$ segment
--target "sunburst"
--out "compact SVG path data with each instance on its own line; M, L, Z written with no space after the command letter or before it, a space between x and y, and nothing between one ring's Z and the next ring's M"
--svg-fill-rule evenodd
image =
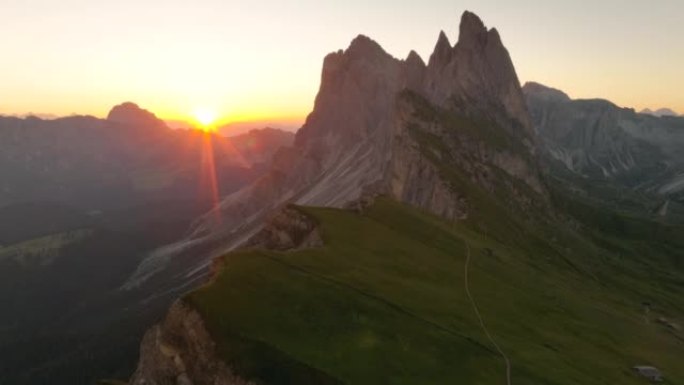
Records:
M210 132L216 129L215 125L217 118L217 114L214 110L207 108L196 108L193 113L194 118L196 122L203 131Z

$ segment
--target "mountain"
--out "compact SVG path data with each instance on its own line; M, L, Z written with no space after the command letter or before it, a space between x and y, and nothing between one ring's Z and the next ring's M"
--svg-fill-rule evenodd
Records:
M427 104L440 108L450 107L461 117L475 125L475 119L486 114L487 124L500 124L511 143L515 140L524 144L531 141L531 127L525 113L525 105L511 61L495 30L488 31L477 17L469 13L464 15L459 43L452 47L443 33L427 66L414 52L404 61L390 56L375 42L364 36L357 37L346 51L330 54L324 60L321 85L313 111L297 134L294 147L277 153L272 173L251 187L225 199L222 204L223 216L230 217L231 203L236 197L241 205L248 204L241 197L246 194L258 199L261 190L280 191L284 193L275 201L294 200L303 204L322 205L339 207L360 197L364 190L373 189L392 194L399 199L414 203L449 218L465 215L465 208L449 204L455 200L441 198L447 192L439 185L432 191L416 191L416 185L435 185L419 178L435 178L436 169L414 152L413 144L401 141L409 136L405 122L412 118L411 112ZM504 152L501 156L518 157L521 170L507 170L539 189L534 170L522 159L532 151L526 147ZM499 158L493 154L477 154L483 157L490 156L495 164ZM481 88L479 79L485 79L486 85Z
M678 220L681 174L681 118L645 116L601 100L575 101L560 91L530 82L523 89L497 29L488 29L474 13L463 13L456 45L442 31L427 62L412 50L405 59L394 58L368 36L357 36L348 47L324 58L320 88L311 114L295 136L269 128L229 138L189 130L172 130L151 113L129 102L115 107L106 119L75 117L52 120L0 118L0 307L0 384L91 384L97 379L130 377L130 384L353 384L536 383L563 384L644 383L632 369L639 364L658 367L668 383L683 383L684 268L682 226Z
M136 349L145 329L160 317L177 294L160 285L146 286L147 291L121 288L146 256L184 236L194 219L212 208L218 194L226 194L256 179L263 171L263 163L281 145L293 139L292 134L270 129L257 130L235 138L227 138L195 131L170 130L152 114L130 103L125 103L112 109L106 121L90 117L74 117L49 120L34 118L0 118L0 298L4 316L0 320L0 384L90 384L101 376L126 377L134 366Z
M241 143L242 148L235 148L232 139L217 135L207 136L198 131L172 130L152 114L131 103L125 103L113 108L106 120L89 117L73 117L49 120L0 117L0 172L3 176L0 186L0 206L21 201L54 201L90 210L102 210L155 200L160 196L197 200L198 195L208 200L205 170L197 166L202 163L205 154L212 153L214 158L217 184L221 194L229 193L254 179L256 175L250 170L254 162L264 162L283 142L281 133L277 131L247 134L236 138L236 143ZM247 140L251 140L256 149L246 148ZM246 150L252 155L244 156L237 151Z
M682 147L674 143L659 149L651 142L615 143L623 137L622 128L609 125L615 115L631 115L604 101L581 102L582 113L574 117L573 102L564 93L531 83L524 94L508 53L495 29L487 29L478 17L467 11L461 18L459 41L453 46L442 32L427 64L413 51L404 61L392 57L370 38L359 35L347 49L326 56L314 109L296 135L294 146L278 150L268 172L258 181L230 195L196 223L191 234L154 259L147 259L134 282L141 286L163 275L208 280L207 284L182 296L171 308L164 321L150 329L142 341L140 361L130 383L351 384L538 383L642 383L630 368L641 363L661 367L669 382L684 379L680 361L684 304L679 295L683 279L680 226L633 217L576 197L569 185L558 183L551 159L579 176L583 172L605 178L630 170L635 156L667 156ZM581 153L567 166L560 161L571 143ZM600 165L615 165L604 172L594 159L593 150L607 154ZM649 130L638 125L629 131L644 134ZM594 124L575 123L572 119L585 119Z
M287 132L293 132L302 126L302 118L283 118L281 119L277 119L253 120L241 122L234 122L223 125L217 128L217 132L225 136L232 137L238 136L249 132L255 129L255 127L278 127L278 129Z
M540 209L549 203L534 158L534 132L527 113L524 98L510 57L495 29L488 30L476 15L466 12L462 18L459 41L452 46L443 32L427 65L414 51L404 60L393 58L369 37L357 36L346 50L329 54L324 60L320 87L313 110L297 134L293 146L280 149L275 155L269 171L256 182L224 198L220 205L195 223L191 234L144 261L130 280L131 286L142 286L166 276L179 277L171 287L185 287L188 281L206 279L212 259L238 246L256 232L273 211L289 203L314 206L343 207L367 196L383 194L432 212L448 220L463 219L473 215L472 204L456 186L463 180L472 181L489 193L507 196L519 206L521 215L533 208ZM420 149L434 146L427 157ZM443 157L439 163L433 157Z
M282 147L288 147L292 145L294 141L294 133L269 127L259 129L252 129L245 133L239 135L231 136L230 141L242 158L246 161L253 167L264 167L268 166L275 151Z
M621 108L606 100L572 100L560 91L536 83L528 83L523 88L532 118L539 137L543 155L554 176L589 198L596 199L607 205L617 204L616 208L645 213L657 211L653 204L659 205L671 200L670 208L674 211L681 212L679 208L684 201L684 161L680 155L684 144L684 119L668 116L658 117L635 113L632 109ZM615 196L621 197L617 202Z
M662 108L655 111L651 110L647 108L643 110L639 113L644 114L651 115L659 117L668 116L678 116L678 114L671 109L667 108Z
M427 65L414 51L404 60L393 58L374 41L364 36L357 37L346 50L330 54L324 60L320 88L312 112L296 135L294 146L276 152L269 172L253 184L225 198L218 209L207 214L196 225L190 237L169 247L169 253L145 260L130 283L142 286L163 276L185 277L175 285L181 288L189 279L205 279L213 257L239 245L258 232L274 210L292 202L303 205L332 207L363 206L365 200L381 194L430 211L448 220L478 220L482 212L474 209L480 198L460 189L472 184L491 194L507 196L520 205L520 212L548 204L534 162L533 133L518 80L509 56L496 30L488 30L476 15L465 13L462 18L459 41L453 46L442 32ZM142 368L134 383L146 378ZM151 376L147 381L166 381ZM187 259L193 264L182 264Z
M131 102L126 102L112 108L106 119L107 121L118 125L134 127L146 130L155 130L168 128L166 124L158 118L152 113L139 107L139 106Z

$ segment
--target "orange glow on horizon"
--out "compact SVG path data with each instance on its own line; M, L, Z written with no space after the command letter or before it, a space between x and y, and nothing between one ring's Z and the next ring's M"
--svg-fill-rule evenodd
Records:
M173 128L192 128L207 132L216 133L220 131L228 132L232 129L239 133L254 128L270 127L293 131L301 127L305 121L309 111L304 112L296 111L271 111L264 109L237 110L224 107L215 108L201 107L190 110L190 113L178 113L182 108L163 108L155 109L139 104L143 108L147 109L161 119L165 121Z
M377 41L392 56L402 59L413 49L427 62L434 49L439 30L443 29L453 43L458 39L460 13L467 8L475 12L488 27L497 27L522 81L536 81L562 90L575 98L605 98L617 104L638 109L667 107L684 114L684 77L680 76L684 61L684 51L678 48L684 29L681 19L681 1L639 2L615 11L613 2L597 2L590 13L582 2L503 2L491 0L435 1L426 7L414 2L309 2L298 4L269 0L258 6L242 1L165 2L160 0L111 2L78 0L72 2L40 1L13 1L3 8L2 32L4 60L0 61L0 114L19 115L30 113L60 116L81 113L105 118L111 107L129 99L164 119L195 121L187 107L212 102L222 122L275 120L291 116L306 116L311 110L321 81L321 65L326 54L347 48L352 38L362 32Z
M205 107L196 108L193 112L193 116L194 120L197 124L198 128L206 132L212 132L216 131L217 114L215 110Z

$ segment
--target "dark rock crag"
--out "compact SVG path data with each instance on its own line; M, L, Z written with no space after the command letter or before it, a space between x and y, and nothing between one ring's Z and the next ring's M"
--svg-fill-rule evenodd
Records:
M141 357L136 371L130 381L130 385L191 385L195 384L228 385L254 385L254 383L243 379L236 375L217 357L215 344L206 328L200 315L181 300L174 303L164 321L160 324L155 326L146 333L141 344Z

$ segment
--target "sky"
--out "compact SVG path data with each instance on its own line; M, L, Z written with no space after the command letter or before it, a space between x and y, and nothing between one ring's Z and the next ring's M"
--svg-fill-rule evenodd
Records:
M364 0L244 0L0 0L0 114L42 114L57 115L86 114L104 117L112 106L130 100L168 120L191 120L196 109L214 110L222 122L268 121L296 127L311 110L319 84L322 61L327 53L346 48L355 36L362 33L373 38L395 57L404 58L412 48L427 60L442 29L454 43L457 39L460 16L465 9L478 13L488 27L497 27L511 55L521 81L537 81L563 90L574 98L606 98L621 106L638 109L668 107L684 114L684 44L683 1L583 0L522 0L506 2L498 0Z

